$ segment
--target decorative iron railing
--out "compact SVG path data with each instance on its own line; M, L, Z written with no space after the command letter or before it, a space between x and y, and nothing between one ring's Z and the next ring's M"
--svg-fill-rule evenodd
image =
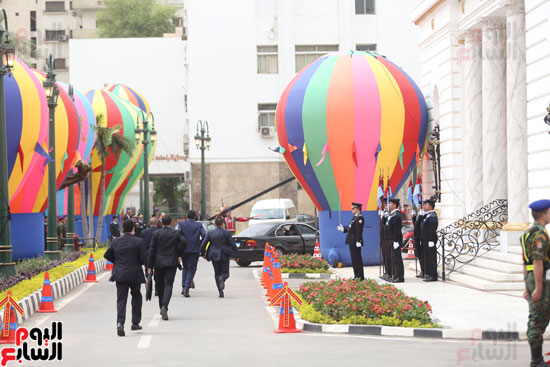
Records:
M479 209L465 217L449 225L438 231L438 263L442 268L442 279L445 280L445 276L450 274L471 262L478 257L490 251L499 246L498 236L500 231L508 219L508 201L503 199L497 199Z

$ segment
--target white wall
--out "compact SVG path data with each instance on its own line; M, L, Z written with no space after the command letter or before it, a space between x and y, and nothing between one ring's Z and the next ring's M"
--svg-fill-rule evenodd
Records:
M71 81L75 88L83 92L89 89L102 88L107 84L124 84L138 91L148 101L155 118L155 123L158 133L158 143L155 157L175 155L183 156L184 127L186 116L184 108L185 84L185 42L177 38L128 38L124 39L88 39L70 40L70 59ZM189 170L189 163L184 161L153 160L149 169L150 174L182 174Z

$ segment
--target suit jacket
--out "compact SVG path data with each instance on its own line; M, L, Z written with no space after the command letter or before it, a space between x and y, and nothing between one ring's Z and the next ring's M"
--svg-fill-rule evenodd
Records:
M420 238L423 246L428 247L428 242L434 242L434 244L437 244L438 238L437 236L438 220L437 214L433 211L429 211L424 217L421 223Z
M390 215L386 223L386 241L391 243L398 242L401 246L403 241L402 232L402 222L401 215L399 210L394 210Z
M355 246L358 241L363 245L363 228L365 220L361 212L352 218L348 227L344 227L344 233L347 233L345 244L346 244Z
M117 223L112 222L111 224L110 222L110 233L112 238L115 238L120 237L120 231L119 224Z
M238 257L238 250L232 237L231 233L217 226L217 228L210 230L206 235L202 242L200 250L201 255L206 257L208 261L220 261L222 253L234 258ZM208 246L208 251L205 249L209 241L211 246Z
M103 257L115 264L114 265L109 281L114 281L128 283L144 283L145 281L143 270L141 266L145 263L146 256L142 239L138 238L131 234L126 233L121 237L115 238L105 253Z
M146 266L148 262L147 262L149 254L150 247L151 241L153 234L159 229L156 227L152 227L144 230L140 233L140 237L143 239L144 243L145 252L147 260L146 261Z
M187 244L185 249L185 253L200 253L201 241L206 237L206 232L202 224L193 220L189 220L183 221L178 223L180 232L186 240Z
M419 245L420 246L422 245L421 240L421 225L425 217L425 213L424 215L423 211L421 215L420 213L415 216L413 216L414 230L414 236L415 244Z
M181 257L186 246L186 242L183 236L177 231L169 227L163 227L155 232L152 236L151 241L147 263L149 268L157 268L177 266L179 257Z

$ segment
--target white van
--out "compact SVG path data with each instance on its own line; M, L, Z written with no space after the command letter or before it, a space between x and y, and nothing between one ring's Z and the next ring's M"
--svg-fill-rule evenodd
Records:
M249 225L264 223L289 222L297 222L297 211L292 200L290 199L270 199L268 200L262 200L255 203L251 209Z

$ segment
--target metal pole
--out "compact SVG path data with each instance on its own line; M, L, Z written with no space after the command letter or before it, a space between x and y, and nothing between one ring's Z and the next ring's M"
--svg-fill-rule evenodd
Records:
M12 250L11 241L10 222L11 218L9 204L7 155L7 132L5 114L4 77L7 72L6 68L2 66L0 73L0 275L9 276L16 274L15 264L12 260ZM5 20L6 26L5 30L0 24L0 53L2 53L4 44L3 41L4 34L7 29L7 20ZM5 18L6 16L5 11L1 10Z
M144 135L143 139L144 151L144 188L143 192L144 196L144 204L143 209L144 219L147 224L150 218L149 197L149 182L148 159L148 148L149 140L148 120L146 116L143 121L143 125L144 129L143 133Z
M74 252L74 245L75 223L74 184L67 187L68 192L67 203L67 239L64 246L63 250L70 252ZM69 93L70 99L74 101L72 84L69 88Z
M444 281L446 280L445 275L445 240L444 233L441 239L442 258L442 280Z
M143 186L144 181L142 177L139 181L139 207L141 212L143 213L144 209L143 191ZM145 218L145 215L144 218L147 222L150 218ZM140 158L141 160L141 157Z
M56 168L55 129L55 110L56 106L55 95L57 93L55 83L55 73L52 55L50 54L48 62L48 72L46 81L49 81L54 84L54 90L52 94L48 99L49 117L49 150L50 160L48 163L48 222L47 251L45 251L45 257L52 260L59 260L61 257L58 249L57 226L56 220L57 216L56 189Z
M205 131L204 126L201 121L201 147L200 145L201 153L201 211L202 217L206 217L206 212L205 181L205 148L206 150L205 143L205 135L204 137Z

